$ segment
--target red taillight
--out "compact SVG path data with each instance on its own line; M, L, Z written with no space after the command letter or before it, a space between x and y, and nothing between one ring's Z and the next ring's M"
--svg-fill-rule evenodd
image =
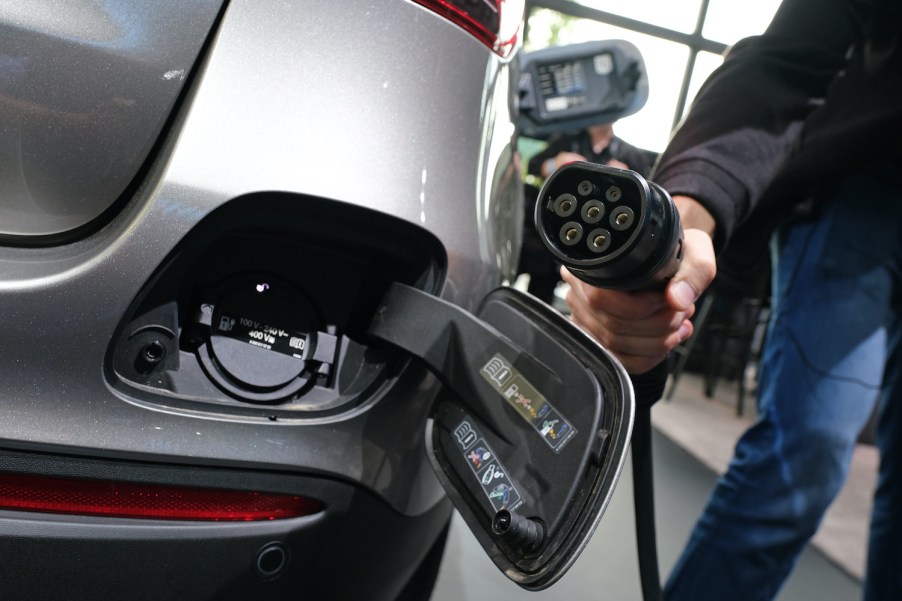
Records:
M500 56L507 57L516 46L522 27L526 0L414 0L414 1L452 21L476 37Z
M291 495L225 490L60 478L17 474L0 474L0 509L111 517L174 520L219 521L264 521L304 516L320 511L324 505L319 501Z

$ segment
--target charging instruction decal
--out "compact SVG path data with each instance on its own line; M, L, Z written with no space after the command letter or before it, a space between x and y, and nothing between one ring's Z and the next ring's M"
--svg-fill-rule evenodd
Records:
M489 382L516 411L522 417L528 422L553 450L557 454L575 436L576 430L535 388L524 376L514 369L513 364L498 353L479 371L484 379Z
M496 513L502 509L512 511L523 503L523 499L513 484L505 469L478 430L468 421L464 420L455 429L453 433L461 449L465 459L479 483Z
M274 351L300 359L304 359L304 354L308 341L308 336L303 333L288 330L250 318L222 311L219 315L215 330L216 335L225 336L264 349Z

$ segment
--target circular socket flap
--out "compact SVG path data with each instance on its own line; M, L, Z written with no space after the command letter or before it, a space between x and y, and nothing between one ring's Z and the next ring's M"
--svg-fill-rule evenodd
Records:
M316 324L313 309L301 295L290 288L275 281L262 279L260 281L248 280L226 293L216 305L213 317L210 348L219 366L230 377L240 383L255 388L274 388L283 386L301 375L306 365L306 359L315 343Z

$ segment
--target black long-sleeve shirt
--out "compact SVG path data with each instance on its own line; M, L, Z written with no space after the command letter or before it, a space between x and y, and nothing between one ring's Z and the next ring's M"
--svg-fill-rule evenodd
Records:
M729 243L730 253L749 264L764 251L761 245L795 204L807 199L821 186L828 185L842 170L890 159L902 167L902 40L900 33L902 0L785 0L764 34L738 42L729 52L723 65L712 74L700 91L686 120L682 123L656 165L652 178L672 193L697 198L716 219L715 247L719 252Z

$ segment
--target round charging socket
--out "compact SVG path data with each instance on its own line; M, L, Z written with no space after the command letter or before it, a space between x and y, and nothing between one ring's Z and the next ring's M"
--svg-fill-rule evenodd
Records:
M315 347L318 322L315 310L306 298L289 285L265 277L245 278L226 289L214 306L210 327L209 349L216 366L233 384L252 390L271 390L283 388L293 383L303 385L308 356Z

